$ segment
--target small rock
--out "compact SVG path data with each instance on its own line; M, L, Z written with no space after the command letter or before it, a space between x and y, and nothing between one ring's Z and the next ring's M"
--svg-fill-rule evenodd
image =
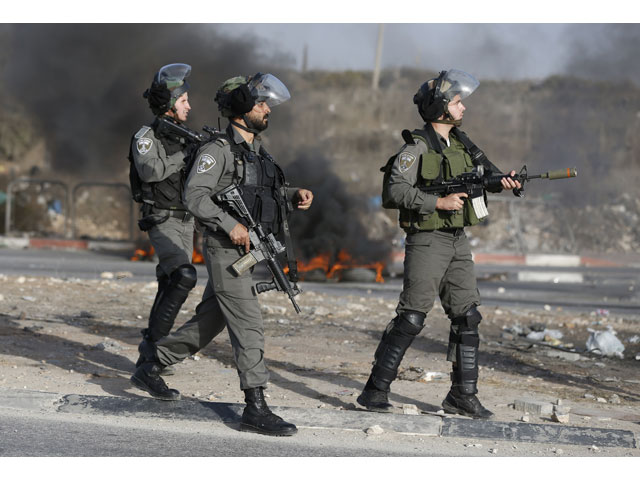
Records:
M498 453L498 449L492 448L490 450L489 448L489 453L493 454L497 454Z
M589 446L589 450L596 452L599 452L600 450L600 448L594 445L593 444L590 448Z
M315 315L322 316L326 316L330 314L331 313L330 310L322 306L318 306L313 308L313 312Z
M592 400L596 398L594 395L587 393L586 393L582 396L586 399L588 399Z
M561 406L562 404L563 406L563 400L559 398L556 401L555 405Z
M598 403L608 403L606 399L602 397L598 397L597 400Z
M368 435L379 435L383 433L385 431L378 425L373 425L365 430L365 433Z
M551 416L552 421L559 423L569 423L570 418L569 414L560 414L557 412L553 412Z
M277 320L278 325L279 324L283 324L286 325L290 324L290 320L289 320L285 318L281 318Z
M24 276L21 276L17 278L16 282L20 284L25 283L26 279Z
M36 298L31 296L23 296L22 299L26 301L32 302L36 301Z
M506 289L503 287L499 287L497 291L497 292L501 294L504 293L505 293Z
M114 274L112 272L108 272L107 271L100 273L100 277L104 279L112 279L114 278Z
M194 361L198 361L201 360L201 357L196 354L193 355L189 357L189 358Z
M620 397L616 394L612 394L609 398L609 403L614 404L620 404L621 402Z
M443 409L438 409L436 413L439 415L444 415L445 413Z
M551 309L552 309L550 305L546 304L544 306L544 310L547 311L551 311Z
M564 453L562 449L559 449L555 448L551 451L557 455L562 455Z
M529 415L525 415L527 414L523 415L520 419L520 421L527 423L531 420L530 419Z
M4 295L0 294L0 302L3 301L4 301Z
M419 412L417 406L413 404L403 404L402 408L403 410L403 414L406 415L419 415Z

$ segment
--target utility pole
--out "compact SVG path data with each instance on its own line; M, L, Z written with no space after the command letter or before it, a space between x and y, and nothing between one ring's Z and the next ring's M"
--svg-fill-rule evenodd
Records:
M303 48L302 67L302 73L306 73L308 68L308 46L306 43Z
M374 72L373 70L372 89L377 90L379 85L380 69L382 50L383 44L384 28L384 24L379 24L378 29L378 35L376 52L375 63Z

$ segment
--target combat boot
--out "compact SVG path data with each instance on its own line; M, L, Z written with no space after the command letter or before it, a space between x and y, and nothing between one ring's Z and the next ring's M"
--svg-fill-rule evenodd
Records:
M171 401L180 400L181 396L179 391L169 388L160 375L162 368L160 364L155 362L145 362L138 368L130 380L133 385L147 392L154 397L163 400Z
M140 367L144 362L153 362L158 363L157 352L155 344L150 340L147 334L148 329L142 330L143 335L143 339L138 347L139 357L135 364L136 368ZM168 376L176 374L175 369L172 365L165 366L161 365L161 375Z
M291 436L298 432L295 425L285 421L280 417L271 412L264 398L263 387L244 389L246 406L243 412L240 428L241 431L252 432L275 436Z
M475 394L466 395L461 393L457 387L452 387L442 404L443 408L446 413L462 415L477 419L487 419L493 417L494 414L483 406Z
M388 400L388 392L378 389L373 383L372 379L370 377L361 395L357 398L357 402L362 406L371 411L382 413L388 413L393 407Z

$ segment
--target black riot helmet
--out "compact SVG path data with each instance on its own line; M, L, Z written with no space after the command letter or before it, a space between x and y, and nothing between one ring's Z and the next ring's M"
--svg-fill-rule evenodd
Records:
M278 78L271 74L256 73L255 75L249 77L241 76L236 76L225 81L218 90L214 100L218 105L219 110L222 116L230 118L235 117L240 117L251 111L253 107L256 103L263 102L272 107L290 99L290 94L287 88Z
M413 98L413 102L417 105L419 113L425 122L456 124L461 122L455 121L450 117L447 106L452 101L456 95L460 95L460 99L464 99L474 92L479 85L479 81L469 74L459 70L452 69L447 71L441 71L438 77L423 83ZM446 115L444 120L438 120L442 115Z
M155 75L151 87L144 92L143 97L147 98L150 107L154 115L161 115L174 108L176 102L179 97L189 90L189 85L186 79L191 74L191 66L187 64L179 63L164 65Z

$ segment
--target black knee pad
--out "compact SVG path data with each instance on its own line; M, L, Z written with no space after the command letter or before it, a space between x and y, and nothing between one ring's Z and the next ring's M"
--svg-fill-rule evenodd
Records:
M456 317L450 317L452 325L460 326L464 328L472 329L477 327L480 323L482 319L482 317L480 313L474 305L465 312L462 316Z
M170 281L172 286L177 286L183 288L181 289L190 290L194 288L197 282L197 272L195 268L192 264L183 264L175 269L172 273L170 277Z

